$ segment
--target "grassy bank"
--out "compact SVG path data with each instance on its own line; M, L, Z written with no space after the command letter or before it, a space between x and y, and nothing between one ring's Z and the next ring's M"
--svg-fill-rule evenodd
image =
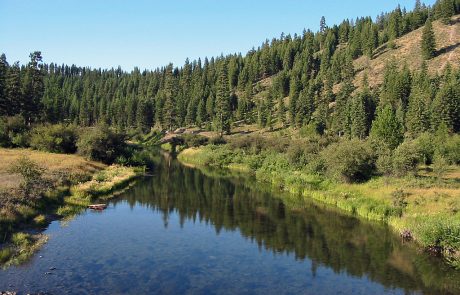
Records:
M339 208L350 213L367 219L383 221L391 225L395 231L417 241L422 247L438 254L442 254L455 267L460 267L460 185L459 180L460 170L458 166L450 166L442 179L435 178L429 170L420 168L417 174L401 178L395 177L374 177L365 183L344 183L336 181L321 175L313 175L300 169L295 169L289 163L286 154L269 151L261 151L257 153L249 153L244 150L225 145L216 146L211 145L202 147L186 149L177 156L180 161L189 165L200 166L212 166L254 173L258 181L269 182L275 186L292 193L287 197L290 204L302 205L302 198L310 198Z
M47 237L39 233L51 220L58 218L69 218L84 209L96 199L110 197L117 191L128 185L138 174L135 168L114 165L109 166L93 161L88 161L78 155L69 155L57 154L21 149L0 149L0 195L1 199L0 206L0 265L7 266L20 263L25 260L42 245L46 242Z
M113 165L94 174L91 180L71 186L70 189L70 195L63 200L64 204L57 209L57 214L64 217L72 216L88 206L96 199L107 199L113 197L113 193L124 188L135 178L139 175L134 168Z

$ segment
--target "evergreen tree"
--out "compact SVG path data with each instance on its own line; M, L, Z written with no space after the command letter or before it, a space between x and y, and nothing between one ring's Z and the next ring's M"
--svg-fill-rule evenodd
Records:
M416 0L416 1L413 13L414 13L414 24L413 29L415 29L422 25L424 21L423 10L422 4L420 0Z
M284 128L286 123L286 109L283 96L279 95L278 94L277 109L277 115L279 124Z
M265 98L264 106L265 114L264 113L266 125L265 126L269 128L270 131L272 131L275 120L274 100L273 95L273 90L274 89L270 88Z
M367 136L368 132L368 121L366 111L365 101L365 96L359 93L353 100L351 112L351 136L356 138L363 139Z
M426 75L426 69L424 64L422 71L416 76L416 80L412 89L409 99L408 108L405 121L406 129L409 135L414 138L420 134L424 132L429 130L430 126L430 107L431 99L430 86L430 82Z
M398 8L391 13L390 16L388 27L389 33L389 38L390 42L395 42L393 41L399 37L400 37L401 33L402 13L400 8L398 5Z
M295 126L295 123L297 111L297 102L301 86L300 82L297 76L292 74L290 82L289 101L289 117L291 125L291 126Z
M4 116L9 114L8 108L10 107L6 91L6 79L7 75L8 65L5 54L0 55L0 116Z
M428 18L425 24L422 35L421 47L422 49L423 58L427 60L432 58L435 56L436 50L436 44L435 37L432 25L430 18Z
M20 69L18 61L9 68L7 76L5 81L6 85L6 90L7 104L8 106L6 111L9 116L12 116L20 113L21 109L22 100L21 82Z
M439 4L440 6L440 13L441 21L446 25L450 23L451 16L452 17L455 13L455 5L453 1L454 0L441 0Z
M218 79L216 85L216 104L215 108L216 112L215 117L215 129L219 132L221 136L225 133L230 133L230 115L231 117L230 108L230 100L229 83L227 71L227 66L225 62L222 62L221 66L220 66Z
M344 82L337 96L335 105L334 120L332 127L335 133L341 136L346 134L351 135L351 119L349 111L352 94L354 90L354 86L351 79L347 78Z
M41 52L37 51L30 54L30 61L27 66L23 85L22 96L21 109L21 113L25 120L26 124L30 124L40 118L40 112L42 107L41 102L43 95L44 91L44 87L43 74L40 67L42 60Z
M437 94L433 102L431 114L432 114L432 127L436 130L442 122L450 131L459 131L456 128L458 124L459 118L460 101L459 92L455 90L455 85L449 83L445 83L441 88Z
M394 149L402 142L403 138L403 128L402 124L398 119L395 112L390 105L387 105L377 113L377 116L372 125L370 135L375 138L386 144L389 148Z
M327 26L325 16L322 16L320 22L320 33L324 34L326 32Z
M167 130L172 131L177 125L177 111L175 101L177 93L176 89L175 80L173 73L173 67L171 63L166 69L165 83L164 94L163 117L163 121L164 126Z
M205 123L207 119L206 116L206 104L204 99L200 99L198 105L197 109L197 113L196 122L198 127L201 128L203 123Z
M151 126L152 120L152 109L148 101L147 100L142 98L138 101L137 105L136 114L136 123L137 129L143 133L147 132Z

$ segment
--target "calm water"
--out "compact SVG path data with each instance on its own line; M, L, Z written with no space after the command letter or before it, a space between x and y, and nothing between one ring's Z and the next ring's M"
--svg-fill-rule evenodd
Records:
M101 213L86 211L66 224L53 222L45 232L51 239L28 264L0 271L0 290L18 290L22 292L45 292L53 294L329 294L460 294L460 273L450 270L437 260L419 252L412 245L405 245L386 228L378 224L371 224L327 210L321 206L306 203L303 210L293 210L279 199L279 194L269 191L251 181L215 175L207 176L197 170L184 167L177 163L162 161L152 177L145 178L119 198L111 202L107 210Z

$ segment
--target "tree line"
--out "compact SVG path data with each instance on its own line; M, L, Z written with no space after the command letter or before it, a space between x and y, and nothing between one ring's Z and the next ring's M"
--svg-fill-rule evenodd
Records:
M409 12L399 7L389 13L383 13L376 18L362 17L355 20L344 20L340 25L328 26L324 17L320 20L320 30L316 33L306 29L301 35L282 35L251 50L245 55L235 54L202 60L186 61L182 67L167 66L151 70L125 72L121 68L104 70L84 67L43 63L40 51L32 53L28 64L22 66L17 62L9 64L4 53L0 58L0 116L8 117L20 115L27 125L38 123L72 123L82 126L92 126L103 122L123 131L132 130L146 133L153 127L169 131L182 126L197 126L225 133L230 131L233 122L257 123L262 127L272 128L276 125L301 127L310 126L318 132L365 139L371 132L386 137L391 142L400 142L404 134L416 135L444 124L451 132L458 132L460 127L459 117L460 73L448 67L441 76L429 77L426 66L419 71L411 72L407 66L401 68L393 62L387 63L383 85L370 89L366 77L362 80L363 87L357 90L353 83L354 76L353 59L363 55L372 57L377 47L388 42L388 46L394 46L394 39L425 25L421 46L425 60L435 56L435 43L431 21L439 19L448 24L450 17L460 12L460 0L439 0L431 8L417 0L414 9ZM271 85L262 90L257 82L272 76ZM334 91L334 85L340 86L338 91Z

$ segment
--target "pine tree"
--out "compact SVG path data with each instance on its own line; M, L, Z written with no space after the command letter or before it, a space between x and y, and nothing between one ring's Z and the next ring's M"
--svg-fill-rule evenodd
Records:
M358 94L353 100L351 111L351 136L356 138L363 139L367 136L368 131L367 120L368 122L366 111L365 100L364 102L365 97L361 94Z
M327 26L325 16L322 16L320 22L320 33L324 34L327 28Z
M8 102L8 99L6 91L6 79L7 75L8 65L5 54L0 55L0 116L3 116L8 115L9 112L8 109L10 106Z
M171 63L166 69L165 83L164 92L163 119L164 126L167 130L172 131L177 125L177 111L175 102L177 93L176 88L176 84L175 79L173 75L173 67Z
M450 23L451 16L452 17L455 13L455 6L453 1L451 0L441 0L440 3L440 11L441 21L446 25Z
M216 104L215 108L216 112L215 117L215 129L219 132L221 136L225 133L230 133L230 115L231 117L230 102L229 82L228 78L226 61L221 63L219 71L218 79L216 83Z
M405 121L406 129L409 135L414 138L420 134L424 132L429 130L430 126L430 103L431 99L430 86L430 82L426 75L426 64L422 66L422 71L416 76L416 80L410 94L409 99L408 108Z
M22 97L21 84L20 69L19 64L20 63L16 62L9 68L7 76L5 81L6 85L6 94L8 106L7 111L8 116L12 116L20 113L21 109L21 105L23 100Z
M458 91L455 91L455 85L449 83L445 83L438 92L432 104L432 112L431 110L432 118L432 126L435 131L439 126L442 122L450 131L455 131L457 123L459 120L458 116L460 107L460 98L458 95Z
M351 119L349 111L351 99L351 96L354 90L354 86L351 79L347 78L344 82L337 96L336 100L334 116L334 121L332 127L335 133L341 136L346 134L350 134L351 130Z
M388 27L389 33L389 39L392 44L393 44L394 40L398 38L401 34L401 30L402 14L400 7L398 5L398 8L391 13L390 16Z
M282 95L278 95L277 108L277 115L279 124L284 128L286 123L286 109L283 96Z
M390 105L387 105L377 113L377 117L373 122L370 134L372 137L377 139L386 144L389 148L394 149L402 142L403 138L403 130L402 123L398 119L395 112Z
M415 29L422 25L423 24L423 20L422 7L421 0L416 0L416 1L413 13L414 13L414 25L413 29Z
M164 111L163 104L164 106L164 101L162 93L159 93L155 99L155 116L154 114L155 125L158 127L164 126L163 123L163 109Z
M89 105L88 100L86 96L83 96L80 102L78 119L79 125L84 126L90 126L89 107Z
M137 129L143 133L147 132L151 126L152 118L152 113L151 108L148 101L146 99L142 98L138 101L137 105L136 114L136 123Z
M40 117L40 112L42 108L41 102L44 92L44 79L42 71L40 67L42 60L41 52L37 51L30 54L30 61L27 66L26 73L23 85L23 92L22 97L21 112L27 124L37 121Z
M266 128L267 126L271 132L273 130L274 120L275 119L274 112L274 105L273 90L274 89L270 88L266 96L265 101L265 116Z
M291 78L290 82L289 101L289 117L291 125L291 126L295 126L295 123L297 111L297 101L299 96L300 88L301 87L300 82L296 75L292 75Z
M435 37L432 25L430 18L428 18L425 24L423 31L421 45L423 58L427 60L432 58L435 56L436 50L436 44Z
M203 123L207 122L206 121L206 103L204 99L200 99L198 104L197 111L196 122L198 127L201 128Z

